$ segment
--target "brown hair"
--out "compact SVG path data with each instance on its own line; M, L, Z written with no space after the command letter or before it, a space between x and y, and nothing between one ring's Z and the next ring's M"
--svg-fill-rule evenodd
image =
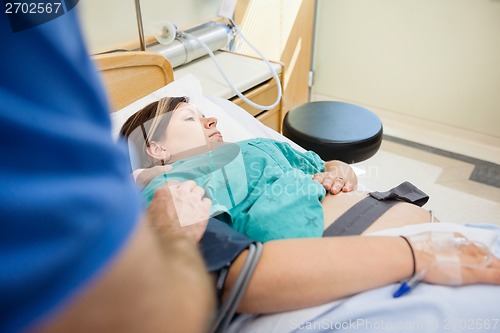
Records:
M128 140L129 150L134 149L136 157L130 156L133 169L153 167L154 161L147 153L146 149L149 145L151 141L157 141L161 139L164 134L169 122L171 116L170 112L176 109L180 103L189 103L189 97L167 97L159 100L148 105L131 116L127 120L121 127L120 134Z

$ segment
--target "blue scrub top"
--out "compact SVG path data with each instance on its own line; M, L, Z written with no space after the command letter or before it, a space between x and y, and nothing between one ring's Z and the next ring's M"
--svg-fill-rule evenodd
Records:
M168 180L193 180L203 187L213 203L211 215L229 224L232 228L253 240L264 242L277 239L312 237L321 237L324 229L324 217L321 203L326 193L324 187L312 179L312 174L324 171L324 163L318 155L311 151L303 153L296 151L287 143L262 138L243 141L221 147L213 151L195 156L172 164L174 171L155 177L144 189L146 204L150 202L156 189L163 185Z
M4 11L0 15L0 43L2 50L0 65L0 126L1 130L0 157L0 332L15 332L26 328L64 305L81 288L100 272L116 255L133 230L141 210L140 195L130 178L125 147L117 147L112 138L106 98L96 71L87 54L74 10L46 23L14 32Z

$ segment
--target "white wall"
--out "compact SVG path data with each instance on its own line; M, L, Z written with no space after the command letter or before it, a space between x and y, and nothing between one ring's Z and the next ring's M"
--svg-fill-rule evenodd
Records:
M346 100L384 110L437 122L493 136L500 137L500 0L319 0L315 62L316 77L312 93L327 96L333 99Z
M93 53L119 46L134 40L139 40L135 10L135 0L81 0L78 5L82 25L89 49ZM176 24L182 28L189 27L216 17L221 0L140 0L145 34L150 35L147 29L151 22L166 20Z

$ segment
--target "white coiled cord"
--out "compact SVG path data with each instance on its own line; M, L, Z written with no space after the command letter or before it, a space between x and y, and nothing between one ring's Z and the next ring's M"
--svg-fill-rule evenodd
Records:
M266 106L258 104L250 100L246 97L235 86L232 82L227 76L220 65L211 49L202 41L198 37L181 31L177 32L180 37L185 37L193 39L197 41L208 53L213 60L217 68L224 79L231 88L236 94L240 98L245 102L251 106L260 110L269 110L275 108L279 104L282 97L282 89L279 77L275 70L272 66L269 61L244 35L232 19L229 19L233 27L242 39L244 41L253 49L266 64L270 70L273 77L276 83L277 87L277 97L274 103Z

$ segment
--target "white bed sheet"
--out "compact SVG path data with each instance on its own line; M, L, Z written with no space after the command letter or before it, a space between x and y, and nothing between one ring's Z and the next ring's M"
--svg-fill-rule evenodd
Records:
M341 331L346 332L417 332L421 333L438 332L500 332L500 286L484 285L475 285L455 287L432 285L421 283L411 293L395 299L391 296L399 285L394 284L360 293L351 297L310 308L267 315L241 315L232 324L228 333L248 333L323 332ZM377 233L377 235L408 235L428 230L453 231L461 232L473 240L482 242L489 247L496 256L500 258L500 227L488 224L474 224L430 223L416 226L397 228Z

